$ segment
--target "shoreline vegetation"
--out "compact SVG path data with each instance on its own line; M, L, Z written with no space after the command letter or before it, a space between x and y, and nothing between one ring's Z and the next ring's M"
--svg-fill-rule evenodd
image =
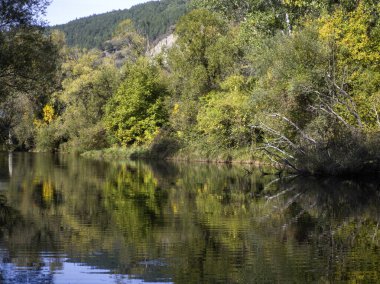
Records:
M270 165L270 163L249 157L247 152L242 155L241 151L231 151L226 153L218 152L211 154L197 153L184 149L172 155L162 155L162 153L155 153L150 149L146 147L132 147L130 148L109 148L105 149L88 151L80 154L81 157L88 159L103 160L108 161L116 159L120 160L133 159L153 160L180 161L184 161L200 163L230 164L247 164L257 166L265 165L266 166Z
M21 11L15 11L11 1L5 1L0 14L0 55L7 60L0 62L0 137L4 142L8 141L18 150L48 152L85 153L84 157L138 157L162 159L166 158L186 160L270 163L303 175L330 176L371 175L380 173L380 3L374 0L349 1L343 0L301 1L297 0L269 1L254 0L238 1L221 0L163 1L148 6L140 5L138 10L145 15L163 15L155 20L161 28L172 32L170 44L163 47L161 53L152 55L149 35L164 36L142 28L153 28L147 23L138 23L132 19L122 19L113 30L112 36L101 45L88 49L68 45L66 39L72 36L61 31L48 29L40 19L50 1L45 0L25 0L31 5L16 7ZM176 25L171 28L164 25L174 21ZM96 15L88 23L98 23ZM164 11L177 11L173 15Z

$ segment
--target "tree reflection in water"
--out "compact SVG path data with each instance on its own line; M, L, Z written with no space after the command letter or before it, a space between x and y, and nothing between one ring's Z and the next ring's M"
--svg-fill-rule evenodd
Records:
M354 281L375 282L379 274L379 217L380 193L378 180L354 181L333 179L287 178L275 182L276 176L262 176L259 170L250 174L242 167L225 165L148 163L133 161L118 163L93 162L66 155L14 154L12 176L4 175L8 187L0 199L0 240L3 263L1 267L3 277L31 270L37 283L45 283L41 279L53 279L54 274L69 275L68 263L75 263L102 270L121 279L133 278L151 281L186 283L218 282L235 283L270 282L339 282ZM6 157L0 157L0 167L5 163Z

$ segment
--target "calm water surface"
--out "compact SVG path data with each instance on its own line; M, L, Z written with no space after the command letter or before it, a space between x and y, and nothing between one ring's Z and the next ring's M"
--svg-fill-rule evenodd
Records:
M27 154L0 154L0 283L301 283L377 283L380 278L379 224L380 218L380 182L374 180L360 181L326 179L322 180L288 177L279 181L275 175L266 175L247 167L238 167L183 163L177 164L134 162L96 162L63 155Z

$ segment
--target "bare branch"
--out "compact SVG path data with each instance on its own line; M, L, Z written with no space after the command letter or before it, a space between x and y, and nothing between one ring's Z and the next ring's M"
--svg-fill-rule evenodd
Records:
M318 107L312 106L310 106L311 111L312 110L317 110L315 111L321 110L326 113L336 118L343 123L346 127L351 128L353 127L347 122L338 114L327 105L324 106L320 105Z
M380 120L378 112L375 106L373 108L375 113L378 126L380 126Z
M272 116L277 117L282 119L292 126L300 133L302 137L312 143L316 144L316 141L309 136L293 122L289 119L277 113L275 113L270 116Z
M261 149L266 152L268 155L268 156L272 162L279 163L279 161L286 165L287 166L291 168L297 172L302 172L302 170L300 170L292 163L287 159L277 154L272 152L266 148ZM271 157L275 157L279 160L276 161Z
M268 148L271 148L292 159L294 159L294 157L292 155L269 143L268 143L264 145L266 146L264 147L259 147L258 150L264 150Z
M359 127L362 128L363 128L363 124L360 116L357 111L357 107L351 96L345 91L342 83L342 87L341 87L334 81L330 81L335 89L338 90L339 93L350 102L351 106L348 104L342 101L338 101L342 104L345 105L348 111L354 116L357 121Z
M288 138L277 131L271 128L264 124L265 123L260 122L260 126L251 126L254 128L265 130L276 136L284 141L286 141L292 148L297 149L299 148Z

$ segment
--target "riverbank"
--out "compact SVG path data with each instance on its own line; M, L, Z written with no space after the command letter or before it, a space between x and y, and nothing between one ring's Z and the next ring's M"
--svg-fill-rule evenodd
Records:
M255 157L253 152L249 149L237 149L225 151L208 151L202 150L192 147L183 148L173 153L169 154L165 152L157 152L148 147L118 147L95 150L84 152L81 156L85 158L99 160L113 160L142 159L167 160L176 161L187 161L207 163L215 163L246 164L257 165L255 166L263 165L268 163L259 157Z

